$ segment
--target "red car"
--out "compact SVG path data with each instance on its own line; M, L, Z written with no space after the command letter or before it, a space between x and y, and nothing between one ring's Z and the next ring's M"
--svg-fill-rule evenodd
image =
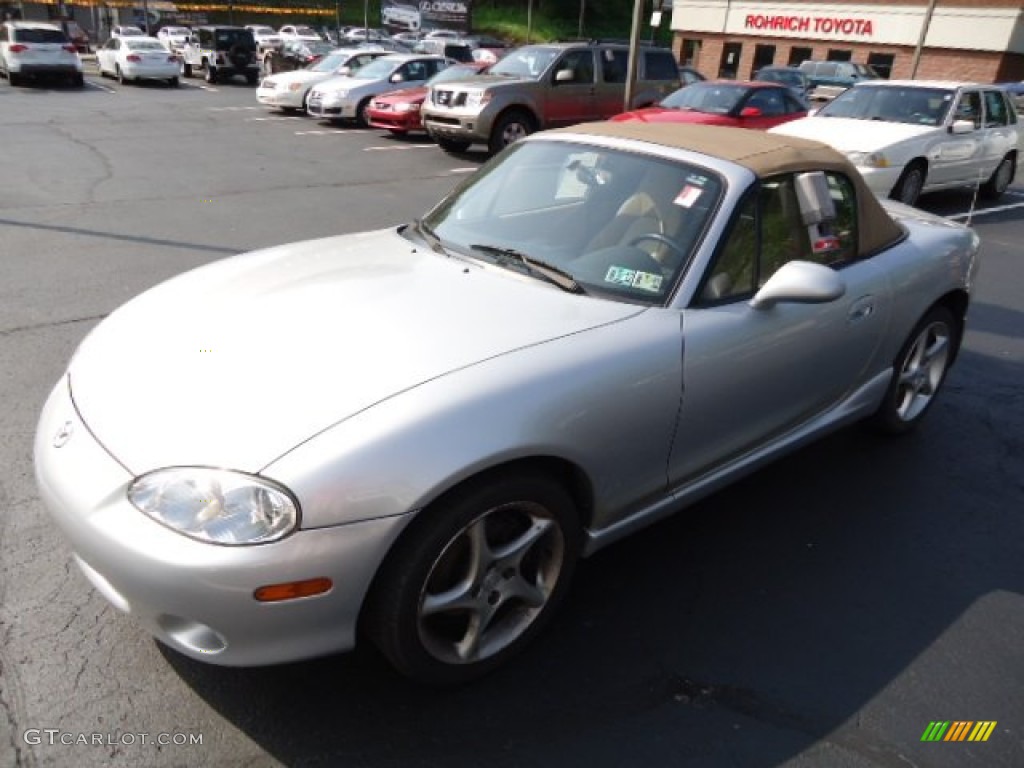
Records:
M767 82L722 80L711 80L691 84L672 93L655 106L612 116L613 121L670 122L729 126L763 130L807 115L808 106L785 85Z
M429 86L441 82L466 79L486 71L489 64L481 62L452 65L434 75L422 86L395 91L376 97L371 103L367 112L369 126L385 129L394 134L403 135L412 131L424 131L420 117L420 109L426 97Z

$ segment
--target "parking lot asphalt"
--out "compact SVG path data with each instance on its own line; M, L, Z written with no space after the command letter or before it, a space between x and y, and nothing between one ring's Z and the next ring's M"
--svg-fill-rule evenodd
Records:
M77 572L37 497L30 448L40 407L76 346L95 323L137 292L187 269L249 249L393 225L421 214L483 161L482 154L447 155L423 139L407 140L265 111L242 81L213 86L191 79L175 90L157 85L123 86L90 73L82 89L0 88L0 414L0 767L19 766L534 766L783 766L787 768L1019 767L1024 764L1024 559L1021 555L1024 451L1024 185L1018 182L998 205L975 208L969 192L933 194L921 206L956 221L971 220L983 240L983 263L963 351L944 392L919 434L887 443L854 428L836 434L584 562L561 616L513 665L466 688L437 691L400 680L372 650L264 669L224 669L193 662L161 647L103 600ZM996 721L985 743L922 743L930 721ZM325 347L344 355L344 331L325 332Z

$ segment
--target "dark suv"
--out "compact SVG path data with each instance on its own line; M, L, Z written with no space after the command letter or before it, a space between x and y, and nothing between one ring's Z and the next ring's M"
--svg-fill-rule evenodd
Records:
M257 53L257 44L250 29L234 26L203 26L194 30L182 49L183 60L182 75L190 78L195 71L203 70L207 82L214 83L234 75L244 76L249 84L256 85L260 75L260 63Z

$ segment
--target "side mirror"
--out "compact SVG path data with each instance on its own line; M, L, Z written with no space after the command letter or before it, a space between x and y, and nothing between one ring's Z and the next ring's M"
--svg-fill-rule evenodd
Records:
M351 67L346 65L338 68L335 73L339 75L348 75L352 72Z
M975 129L975 125L973 121L969 120L958 119L953 122L950 128L950 133L959 135L973 132Z
M574 79L574 71L571 69L561 69L556 72L555 77L555 82L558 83L572 82Z
M744 107L740 113L740 118L749 118L760 117L763 113L761 109L756 107Z
M786 263L775 272L749 302L750 306L755 309L769 309L779 302L814 304L831 302L843 296L846 289L845 283L836 271L823 265L805 261L795 260Z
M400 73L396 73L389 78L389 82L396 83L403 82L405 79L404 75Z

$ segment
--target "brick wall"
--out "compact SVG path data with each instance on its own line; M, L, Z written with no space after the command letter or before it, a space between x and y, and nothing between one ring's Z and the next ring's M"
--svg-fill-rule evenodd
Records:
M756 45L775 45L774 65L787 65L792 47L811 48L813 60L827 60L829 50L835 49L852 51L852 61L866 64L870 53L894 55L894 62L891 77L896 80L910 78L914 52L914 47L848 43L833 41L801 41L790 38L776 39L766 37L684 33L677 33L672 47L680 58L683 38L703 40L696 67L701 73L710 78L718 77L723 48L726 43L742 43L742 48L737 75L742 80L751 75ZM915 75L918 79L957 80L965 81L991 82L1024 80L1024 55L1008 53L937 49L924 49Z

